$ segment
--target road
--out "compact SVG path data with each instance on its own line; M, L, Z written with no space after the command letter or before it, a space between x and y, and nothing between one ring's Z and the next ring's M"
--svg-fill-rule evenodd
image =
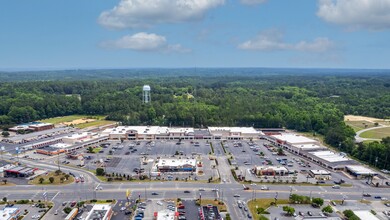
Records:
M358 142L360 142L368 140L377 141L381 141L381 139L368 138L364 138L360 137L361 134L367 131L378 129L390 127L390 126L380 125L376 127L373 127L361 130L357 132L356 131L355 140Z
M367 185L357 184L351 187L341 187L341 189L333 189L329 186L269 185L270 191L264 191L260 190L261 185L251 186L250 190L244 191L241 183L235 182L231 175L227 175L231 170L222 170L226 175L227 181L216 184L189 182L177 182L173 181L161 182L152 181L140 182L106 183L99 180L92 174L82 169L69 167L62 167L61 169L66 172L71 172L77 175L83 174L86 178L85 183L74 183L62 186L50 186L22 185L10 186L0 192L0 198L6 197L10 200L26 199L43 200L43 193L46 192L47 200L54 202L55 206L49 213L45 219L54 219L53 214L55 209L62 210L62 201L68 201L98 199L126 199L126 190L130 189L133 199L138 197L155 200L171 198L192 199L199 198L200 192L203 198L219 198L226 202L229 211L233 219L241 219L244 217L242 212L237 206L236 200L248 201L254 198L273 198L277 195L278 199L287 199L291 193L299 194L314 197L320 197L327 200L335 199L340 200L344 199L349 200L361 200L363 193L369 193L373 195L379 195L390 198L390 190L386 190L379 188L374 188ZM56 164L39 161L31 161L27 159L20 159L23 163L40 168L54 170L58 168ZM220 167L228 167L225 161L225 157L220 156ZM151 192L158 192L158 196L151 196ZM97 185L101 186L103 190L95 190ZM219 188L218 193L212 191L213 188ZM234 198L234 194L239 194L240 198ZM206 191L199 192L200 187ZM191 193L184 193L185 189ZM61 219L59 215L55 218ZM3 157L10 157L7 154Z

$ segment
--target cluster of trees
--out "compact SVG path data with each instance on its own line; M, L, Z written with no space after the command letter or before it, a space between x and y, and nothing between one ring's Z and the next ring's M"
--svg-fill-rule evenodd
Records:
M390 165L383 162L390 153L388 142L365 144L356 147L354 143L354 131L343 122L343 114L356 114L384 118L390 116L390 76L380 72L372 72L366 77L367 71L345 72L325 70L300 70L240 69L190 69L158 70L112 70L50 72L13 73L13 79L9 73L0 73L0 78L4 79L0 85L0 126L6 128L15 124L51 117L75 114L98 115L107 115L107 119L120 121L124 125L153 125L202 127L211 126L253 126L258 128L269 127L282 127L304 132L311 132L323 135L327 143L372 164L375 156L373 149L381 151L378 167L390 169ZM142 87L145 83L152 87L152 103L142 104ZM33 80L53 80L51 81L31 81ZM367 149L361 152L361 148Z

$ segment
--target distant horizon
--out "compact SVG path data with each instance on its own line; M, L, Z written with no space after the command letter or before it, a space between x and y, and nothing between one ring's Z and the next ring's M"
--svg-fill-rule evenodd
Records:
M348 67L343 68L339 67L340 68L324 67L248 67L225 67L212 66L208 67L122 67L110 67L100 68L96 67L68 68L14 68L0 68L0 72L29 72L52 71L77 71L82 70L80 71L99 70L145 70L149 69L154 70L163 69L167 70L172 69L272 69L277 70L275 69L287 70L291 69L292 70L346 70L357 70L366 71L375 70L386 71L390 71L390 68L386 69L387 68L346 68Z

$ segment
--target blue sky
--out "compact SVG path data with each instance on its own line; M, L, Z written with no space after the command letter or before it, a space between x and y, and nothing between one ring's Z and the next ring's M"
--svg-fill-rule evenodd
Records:
M171 67L297 67L342 68L372 68L385 69L390 68L390 0L205 0L106 0L102 1L80 0L43 0L37 1L19 0L2 0L0 10L0 69L52 69L93 68Z

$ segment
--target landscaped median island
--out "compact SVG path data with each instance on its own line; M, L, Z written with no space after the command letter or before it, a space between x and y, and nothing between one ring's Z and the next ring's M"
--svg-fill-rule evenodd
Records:
M52 172L47 172L34 178L33 180L29 181L29 184L38 185L60 185L69 184L74 182L74 177L70 175L59 170Z
M297 210L301 206L307 205L302 209L313 209L314 214L312 214L310 210L306 213L310 216L315 215L319 212L324 216L333 213L333 209L329 204L324 204L324 200L321 198L312 198L308 196L293 194L290 195L289 199L279 199L276 193L275 198L258 199L254 199L248 202L248 206L254 218L255 219L266 220L270 216L277 218L273 215L280 214L282 211L282 216L294 216L303 215L307 214ZM278 210L273 210L276 208Z

